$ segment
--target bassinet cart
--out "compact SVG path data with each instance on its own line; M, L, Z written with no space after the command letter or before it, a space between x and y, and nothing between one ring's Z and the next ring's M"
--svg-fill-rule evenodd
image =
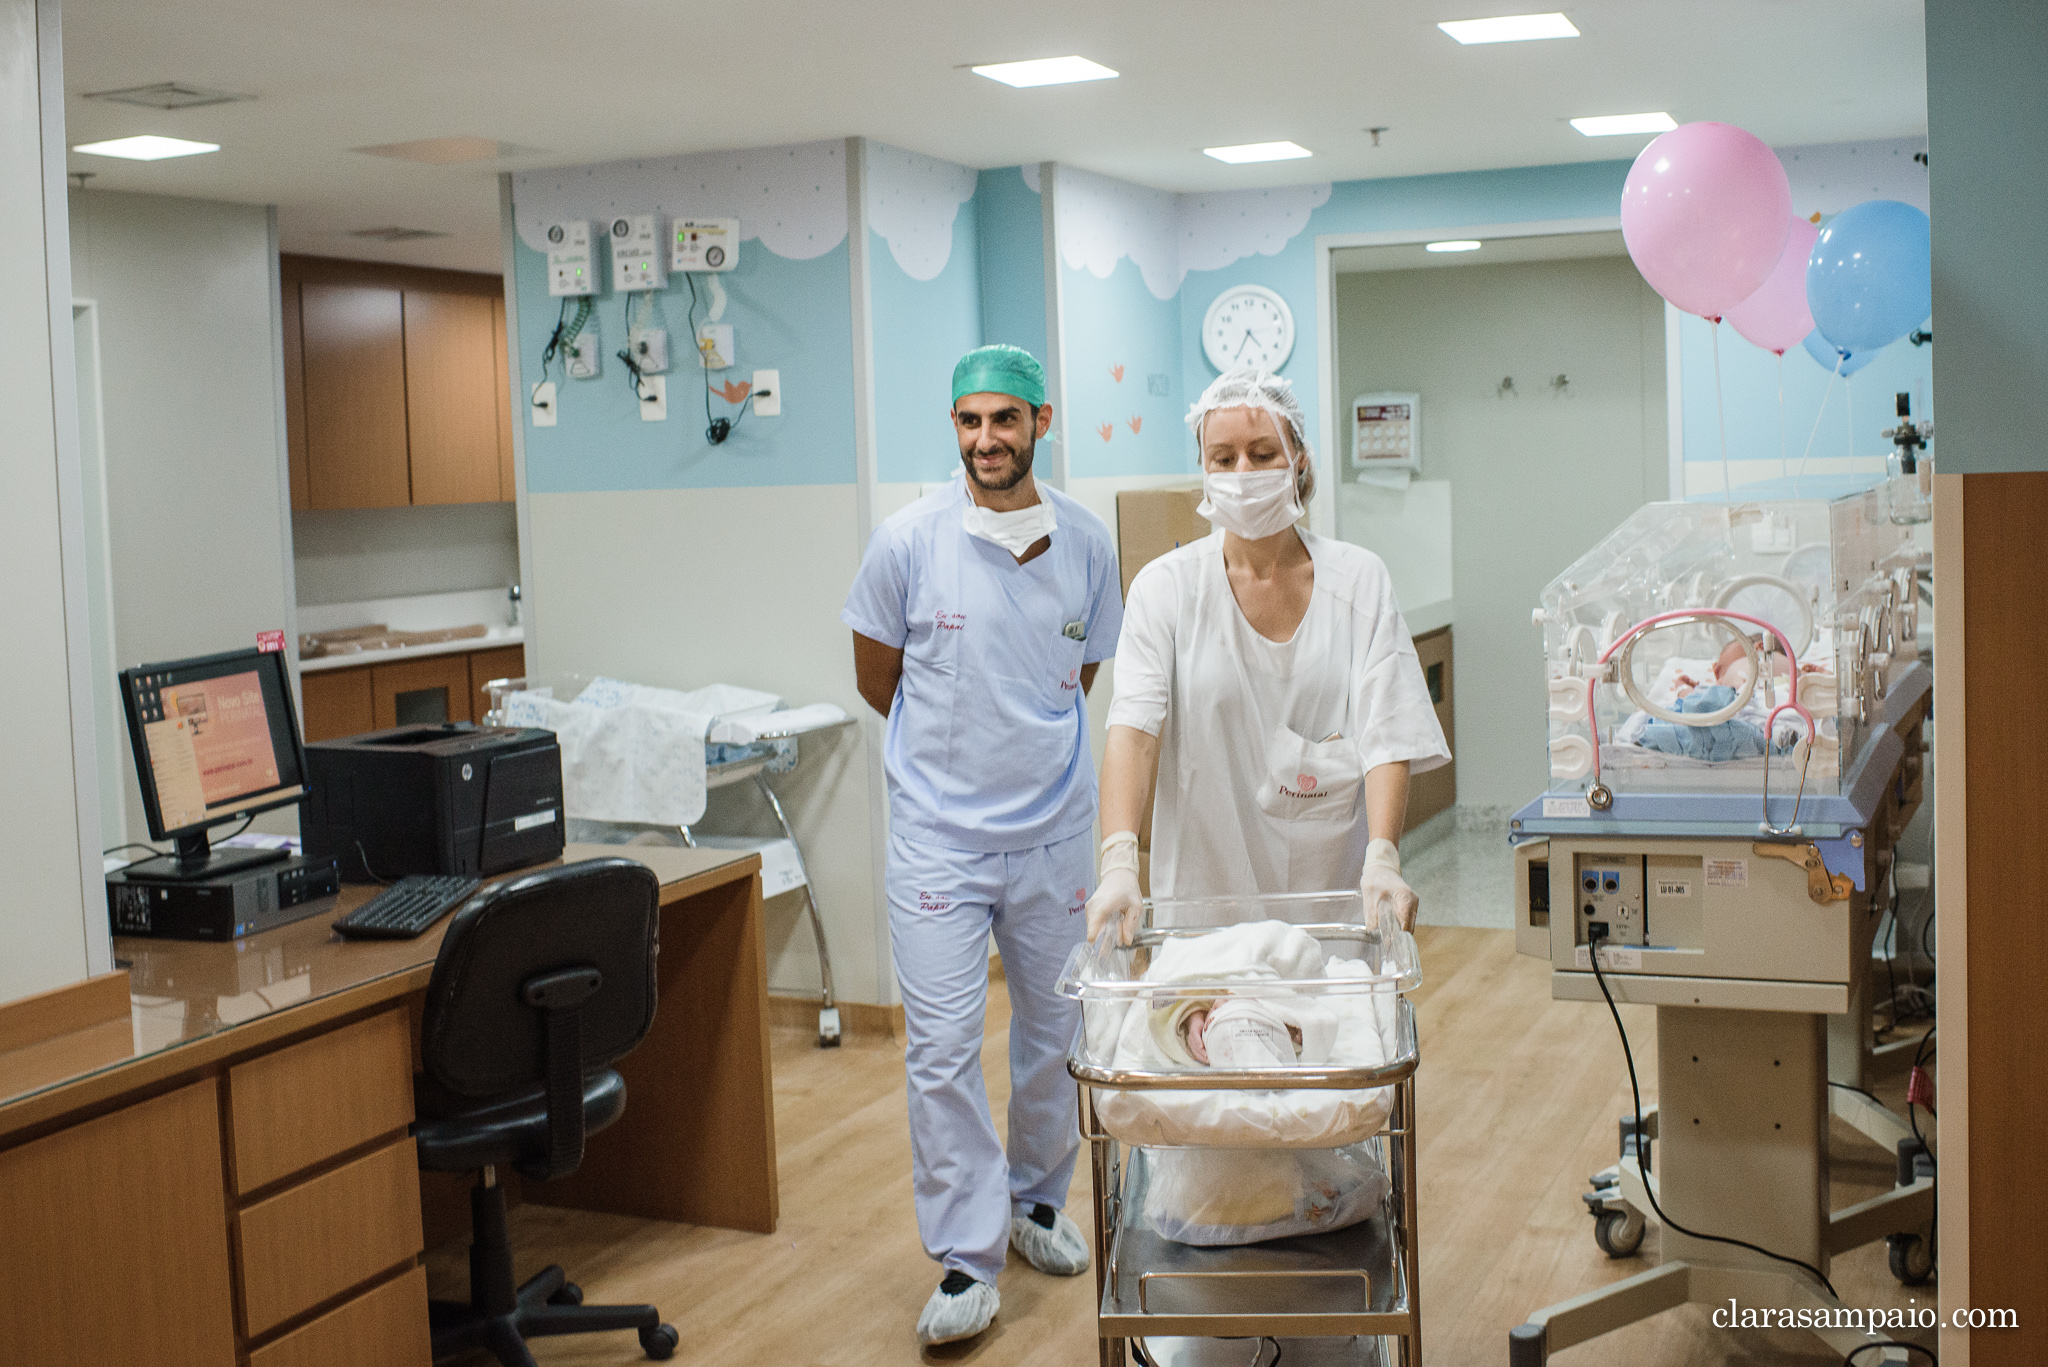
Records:
M1420 983L1413 938L1400 931L1385 935L1366 926L1361 898L1356 892L1149 902L1144 927L1129 947L1103 941L1077 948L1058 989L1083 1003L1084 1023L1068 1063L1080 1090L1080 1130L1091 1151L1100 1359L1104 1367L1123 1367L1129 1357L1159 1367L1182 1367L1332 1364L1418 1367L1420 1356L1413 1082L1418 1057L1412 1004L1399 995ZM1279 1135L1282 1148L1315 1149L1324 1138L1365 1147L1388 1186L1369 1218L1327 1231L1228 1246L1197 1246L1163 1237L1146 1217L1150 1185L1177 1148L1243 1149L1243 1134L1172 1129L1173 1145L1143 1142L1165 1132L1131 1124L1133 1108L1175 1104L1161 1093L1276 1093L1276 1088L1319 1093L1293 1110L1344 1116L1353 1129L1321 1136ZM1370 999L1381 1021L1382 1061L1241 1069L1120 1066L1114 1044L1125 1012L1158 1008L1227 990L1233 995L1302 994L1355 1010ZM1347 960L1343 977L1153 982L1143 976L1167 941L1261 919L1288 922L1316 938L1328 959ZM1204 1137L1238 1141L1206 1145Z

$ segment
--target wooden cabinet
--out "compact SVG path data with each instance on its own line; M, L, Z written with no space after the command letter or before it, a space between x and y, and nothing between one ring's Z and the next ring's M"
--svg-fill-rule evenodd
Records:
M497 363L493 359L496 326L492 299L474 295L408 289L403 298L406 409L411 452L411 501L416 505L490 502L500 500Z
M372 666L370 670L375 729L415 724L474 721L469 695L468 655L453 653Z
M507 501L513 497L511 469L512 415L501 279L493 276L284 255L281 259L287 433L294 508L331 509Z
M1448 625L1415 638L1414 645L1433 707L1449 748L1456 754L1453 702L1453 631ZM1451 762L1411 779L1405 829L1411 830L1429 818L1456 805L1455 758Z
M403 506L411 502L405 397L406 367L402 333L402 295L398 290L375 286L306 282L301 289L309 507L321 509Z
M146 1361L166 1367L234 1367L236 1355L217 1083L208 1079L0 1153L0 1226L8 1245L6 1295L0 1298L0 1339L8 1361L48 1367L86 1367L121 1360Z
M462 651L383 663L368 662L346 668L301 672L304 740L318 742L406 724L446 721L481 721L489 704L481 689L490 679L522 676L525 667L523 646L515 645L476 651Z
M301 673L301 686L304 739L309 742L359 734L376 728L369 667L351 669Z

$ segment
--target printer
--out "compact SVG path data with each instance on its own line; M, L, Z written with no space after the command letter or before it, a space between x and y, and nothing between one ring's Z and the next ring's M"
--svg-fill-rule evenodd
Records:
M542 729L448 723L401 727L305 745L309 793L300 831L307 856L336 858L344 881L386 881L413 874L487 875L557 857L564 848L566 831L560 753L555 733Z

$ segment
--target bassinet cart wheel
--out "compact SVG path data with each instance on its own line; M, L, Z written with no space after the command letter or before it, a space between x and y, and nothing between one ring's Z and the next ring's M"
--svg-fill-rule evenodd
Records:
M1888 1261L1891 1273L1904 1286L1918 1286L1928 1282L1934 1271L1935 1263L1932 1246L1928 1240L1920 1235L1900 1233L1887 1236Z
M1641 1215L1632 1209L1617 1211L1611 1210L1599 1212L1595 1218L1594 1235L1597 1245L1611 1259L1620 1259L1634 1255L1641 1247L1647 1227Z

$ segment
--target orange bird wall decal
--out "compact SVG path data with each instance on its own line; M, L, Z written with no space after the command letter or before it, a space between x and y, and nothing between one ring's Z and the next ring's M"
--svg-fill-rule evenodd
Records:
M1134 415L1127 419L1127 423L1134 435L1138 434L1141 430L1143 420L1142 416Z
M718 391L728 403L738 404L744 401L751 391L751 382L737 381L727 381L718 386Z
M1104 423L1096 429L1101 438L1106 442L1110 440L1114 431L1114 423Z
M1116 382L1120 383L1124 376L1126 367L1121 364L1117 364L1110 367L1110 372L1113 378Z

